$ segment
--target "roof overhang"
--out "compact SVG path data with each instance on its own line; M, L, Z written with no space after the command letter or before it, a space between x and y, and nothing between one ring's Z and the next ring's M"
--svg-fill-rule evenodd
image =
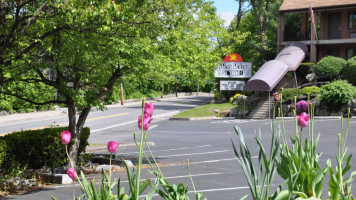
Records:
M244 86L244 90L261 91L271 91L275 87L288 71L295 71L303 60L305 56L305 54L309 51L305 44L298 42L292 42L285 47L276 57L275 59L267 62L262 66Z
M314 11L321 10L335 9L348 8L356 7L356 1L354 0L310 0L311 6ZM309 9L309 0L284 0L281 6L280 7L279 12L297 12L308 11Z

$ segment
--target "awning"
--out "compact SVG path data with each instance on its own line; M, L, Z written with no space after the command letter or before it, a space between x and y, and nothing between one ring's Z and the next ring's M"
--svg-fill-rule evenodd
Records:
M267 62L260 68L244 86L244 90L261 91L271 91L278 83L284 76L288 71L295 71L303 60L305 56L309 49L303 43L299 42L293 42L288 45L277 55L275 59Z

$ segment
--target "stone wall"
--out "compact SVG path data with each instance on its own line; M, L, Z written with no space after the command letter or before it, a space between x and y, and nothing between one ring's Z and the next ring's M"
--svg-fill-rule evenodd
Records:
M348 112L348 108L350 108L351 112L350 115L352 116L356 116L356 99L351 102L346 104L343 104L339 110L337 111L331 109L331 108L324 104L322 104L318 101L315 102L315 110L314 115L317 116L342 116L347 117ZM295 106L294 103L290 103L292 104L283 104L282 106L283 116L290 117L294 116L293 111L295 110Z

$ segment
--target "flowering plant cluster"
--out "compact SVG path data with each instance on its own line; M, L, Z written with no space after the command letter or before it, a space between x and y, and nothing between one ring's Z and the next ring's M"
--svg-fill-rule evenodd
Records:
M89 184L84 174L81 171L81 179L79 179L68 154L67 147L71 139L71 134L68 130L61 133L61 142L66 145L66 151L72 167L68 169L67 173L70 178L78 180L82 190L84 199L93 200L105 199L116 200L138 200L140 195L150 186L151 187L150 191L146 194L145 199L148 200L152 199L154 194L156 193L164 199L170 200L174 199L189 200L188 191L188 187L181 183L178 185L171 185L164 177L147 143L146 132L149 128L150 124L153 119L152 117L154 110L154 105L151 103L144 103L144 100L142 103L142 114L138 118L138 126L141 130L141 136L139 144L136 140L136 133L134 133L134 141L139 149L139 154L138 165L135 173L134 168L131 172L126 161L124 159L124 164L125 164L130 188L130 192L126 195L124 188L120 188L120 180L115 180L112 184L111 175L111 166L112 154L116 154L119 144L117 141L109 141L107 144L107 149L110 154L110 163L109 176L102 170L102 179L101 186L97 190L94 185L94 180ZM151 183L149 178L141 182L140 178L142 161L143 155L151 166L152 173L157 176L155 182ZM143 150L143 147L144 143L153 160L155 168ZM202 200L203 194L195 192L196 200ZM113 193L114 187L117 183L118 192L115 196ZM190 175L189 166L189 159L188 162L188 172L191 179L194 190L195 191L194 184ZM73 183L73 200L77 199L75 197L74 182ZM56 198L52 196L52 199L56 200Z
M284 127L283 115L278 117L278 128L276 128L274 117L275 113L273 114L272 127L272 139L270 151L270 155L268 156L260 140L262 138L255 136L257 142L259 153L257 166L255 168L256 162L252 160L249 149L245 142L241 129L238 127L235 128L240 142L239 152L233 142L233 147L238 160L245 174L252 196L254 200L270 199L275 200L306 199L311 199L320 200L323 193L323 179L329 173L330 175L328 193L330 199L337 200L335 199L351 200L355 199L351 192L351 183L354 179L356 175L356 171L350 173L348 178L344 177L351 168L351 160L352 154L346 158L347 148L345 144L348 133L348 129L349 119L346 132L344 132L343 125L343 118L341 117L341 133L338 137L338 153L336 157L337 164L334 173L330 159L327 160L326 167L321 167L318 162L322 154L316 152L320 134L314 139L314 103L307 101L301 101L297 103L295 98L296 108L305 109L301 111L309 111L309 113L303 112L299 115L296 115L296 110L294 110L296 129L295 136L290 135L292 141L288 142ZM275 172L285 181L272 194L272 188ZM304 127L308 127L308 136L303 145L302 133ZM278 113L281 113L281 105ZM277 156L279 150L279 159ZM297 128L300 127L300 132ZM287 186L287 189L282 189Z

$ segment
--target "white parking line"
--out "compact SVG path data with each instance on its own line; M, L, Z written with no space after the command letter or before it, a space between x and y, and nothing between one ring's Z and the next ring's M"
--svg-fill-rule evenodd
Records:
M131 121L120 124L115 125L99 129L93 130L90 132L92 133L108 129L121 126L137 122L137 120L133 120L135 121ZM158 115L154 116L153 119L161 117L169 116L174 114L178 112L176 111L172 112L171 112ZM151 128L152 130L152 127Z
M235 119L231 120L217 120L209 123L226 123L230 124L231 123L235 123L239 124L244 123L259 122L269 120L267 119L258 120L250 119L245 120L243 119Z
M99 129L93 130L90 132L92 133L108 129L116 127L125 125L130 124L138 121L136 120L132 121L131 121L124 123L111 126Z
M218 151L206 152L200 153L184 154L169 155L165 156L157 156L157 158L164 158L173 157L188 156L197 155L212 154L219 153L228 152L232 150L221 150L223 151Z
M154 125L149 128L150 130L155 128L159 126L160 125Z
M247 186L241 186L243 187L239 187L225 188L217 188L213 189L199 190L196 191L198 193L212 192L217 191L223 191L234 190L249 189L249 187ZM188 194L193 193L195 193L195 191L189 191L188 190ZM138 196L141 197L146 197L146 195L140 195L142 196ZM154 194L153 196L158 196L158 194Z
M171 151L182 150L196 148L200 148L209 147L212 145L201 145L203 146L190 147L186 147L171 149L162 150L152 151L150 152L164 152ZM124 153L119 153L122 154L131 154L140 153L138 152L128 152ZM149 151L145 151L143 152L147 152Z

